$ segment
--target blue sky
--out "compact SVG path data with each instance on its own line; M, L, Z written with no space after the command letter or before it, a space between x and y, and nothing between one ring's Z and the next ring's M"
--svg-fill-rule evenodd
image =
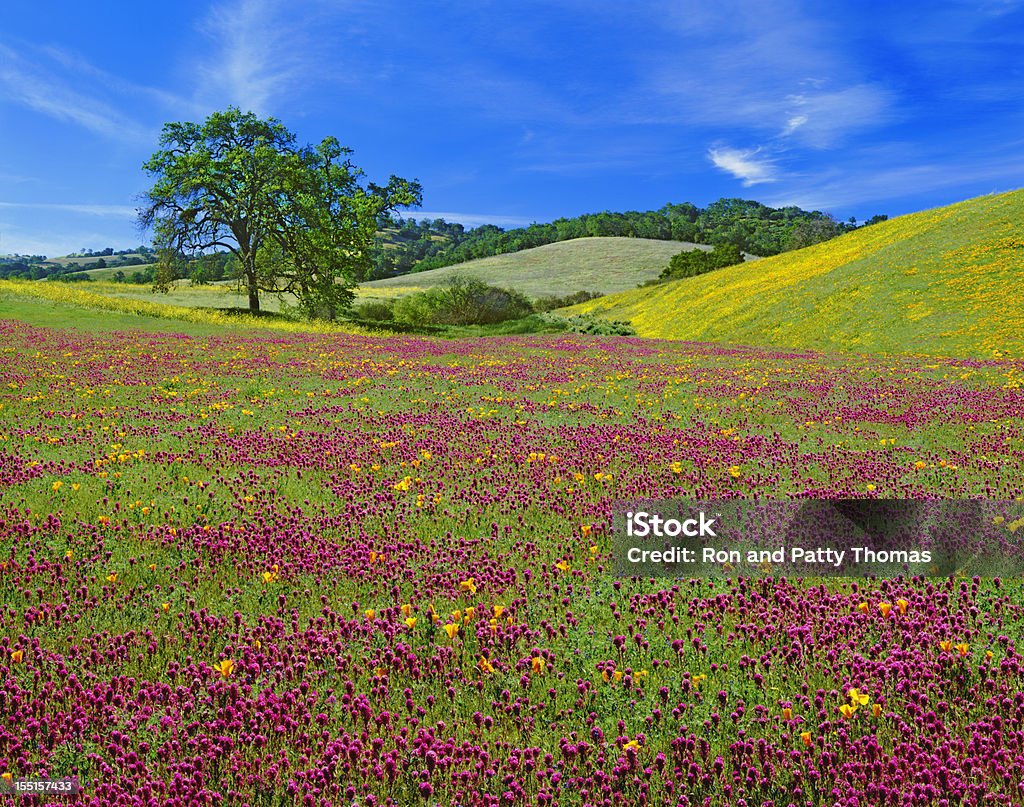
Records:
M330 134L355 150L353 159L376 181L393 174L421 180L424 206L406 215L512 226L601 210L655 209L668 202L707 203L723 196L827 210L842 219L905 213L1024 184L1024 2L799 3L774 0L697 2L570 0L498 2L375 2L355 0L182 0L173 4L77 2L4 3L0 9L0 253L62 254L81 248L129 247L149 239L135 228L133 210L149 182L140 166L154 150L163 122L199 119L230 104L280 119L308 143Z

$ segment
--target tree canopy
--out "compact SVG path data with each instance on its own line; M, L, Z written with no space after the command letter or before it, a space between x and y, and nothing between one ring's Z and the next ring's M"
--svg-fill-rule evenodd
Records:
M166 287L183 261L212 250L226 249L236 256L252 313L260 310L260 292L293 293L306 314L331 319L352 300L352 287L369 273L377 220L398 208L418 205L422 199L420 183L392 176L385 186L363 182L364 172L350 161L351 150L329 136L316 146L298 145L295 136L280 121L231 108L211 115L202 123L171 123L164 125L157 152L142 166L156 180L138 213L141 225L153 228L158 258L156 285Z

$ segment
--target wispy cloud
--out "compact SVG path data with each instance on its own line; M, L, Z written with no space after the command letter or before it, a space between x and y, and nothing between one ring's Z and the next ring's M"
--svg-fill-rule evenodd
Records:
M99 217L112 217L117 218L134 217L137 213L136 208L125 205L99 204L49 203L21 202L14 202L0 201L0 208L46 210L58 212L76 213Z
M215 56L199 65L201 95L210 97L215 104L230 103L258 114L265 114L291 92L300 87L327 63L321 41L316 34L318 22L324 22L315 4L308 4L298 13L294 6L275 0L224 0L215 5L198 27L214 44Z
M932 196L947 190L951 192L946 202L953 202L971 195L1012 190L1024 183L1024 158L1015 160L996 160L953 163L946 161L916 162L878 167L868 173L848 168L829 172L810 181L803 181L788 188L780 187L778 191L764 199L767 204L775 206L795 205L807 209L831 210L875 205L915 196Z
M779 178L779 172L777 168L775 159L765 156L760 156L761 148L744 150L726 147L708 149L708 158L716 167L729 173L742 181L743 186L747 187L759 184L776 182Z
M783 138L795 137L807 145L817 148L827 148L858 129L878 127L888 122L894 117L891 93L884 88L875 85L859 84L836 90L832 90L822 87L796 93L787 97L779 106L780 114L787 118L779 135Z
M10 47L0 44L0 95L13 102L58 120L75 124L109 139L134 142L152 138L152 133L135 119L105 99L95 86L91 87L55 59L27 59Z

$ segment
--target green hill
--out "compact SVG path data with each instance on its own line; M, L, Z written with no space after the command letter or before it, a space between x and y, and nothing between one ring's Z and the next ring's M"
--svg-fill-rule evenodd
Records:
M374 296L375 291L393 294L406 290L423 289L442 284L454 274L472 275L490 284L515 289L532 298L549 295L562 297L578 291L612 293L634 288L639 284L658 276L674 255L685 249L711 249L707 246L673 241L620 237L590 237L559 242L513 253L478 259L455 265L362 284L363 296Z
M872 352L906 352L968 356L1024 355L1024 308L1019 303L1024 285L1024 190L979 198L878 223L804 249L721 269L702 276L630 291L575 306L567 311L630 320L641 336L767 346Z

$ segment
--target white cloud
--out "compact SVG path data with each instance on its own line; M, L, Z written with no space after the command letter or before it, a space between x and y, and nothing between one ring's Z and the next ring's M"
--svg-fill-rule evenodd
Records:
M864 81L860 57L843 44L843 34L830 23L827 15L811 17L800 4L787 0L723 0L712 7L702 3L683 3L671 14L665 8L678 41L672 50L651 49L644 57L642 72L650 86L643 96L645 109L636 110L641 120L720 129L745 129L759 137L783 137L814 148L832 148L853 131L879 126L891 120L897 97L882 81Z
M125 205L99 204L49 203L15 202L0 201L0 208L31 209L76 213L92 216L122 218L136 216L136 208Z
M13 102L59 120L73 123L109 139L136 142L152 139L152 133L134 119L104 99L96 88L76 86L80 77L52 59L48 65L39 60L24 58L11 48L0 44L0 95Z
M300 10L277 0L225 0L215 5L200 25L200 31L215 43L215 56L198 67L200 96L209 96L215 106L230 103L262 115L313 76L323 80L322 67L328 63L317 33L318 22L323 22L322 15L308 4ZM332 71L337 69L336 58L332 62ZM338 3L331 10L336 12Z
M766 157L759 157L761 149L742 150L726 147L708 149L708 157L716 167L729 173L742 181L743 186L747 187L759 184L775 182L780 178L774 159Z
M893 116L890 94L879 86L860 84L838 90L818 89L790 95L780 107L788 111L789 116L781 133L783 137L795 136L807 145L818 148L828 148L843 137L856 130L878 126L891 120Z

